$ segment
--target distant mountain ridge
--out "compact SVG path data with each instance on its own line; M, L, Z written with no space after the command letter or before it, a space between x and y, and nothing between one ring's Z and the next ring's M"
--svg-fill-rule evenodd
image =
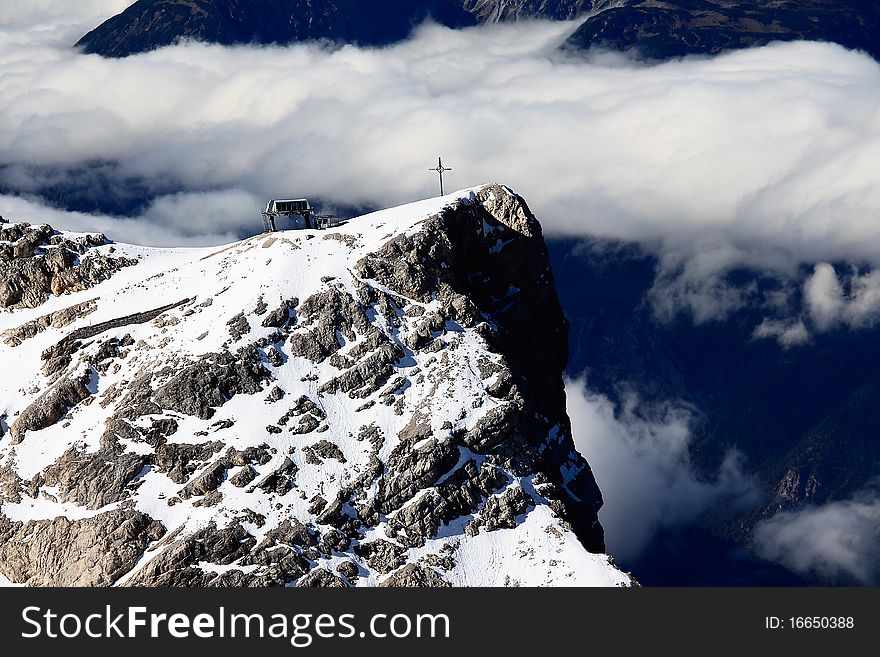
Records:
M248 43L279 44L323 39L365 46L382 46L405 39L414 27L428 18L452 28L532 18L567 20L585 17L585 21L564 45L569 50L582 50L597 46L621 50L635 49L644 56L660 60L692 54L716 54L725 50L763 45L776 40L822 40L865 51L880 59L880 4L863 0L807 0L799 2L780 0L677 0L669 2L657 0L261 0L140 0L84 36L76 45L86 52L111 57L123 57L170 45L183 38L227 45Z
M612 6L620 3L613 0L460 0L465 9L474 14L480 23L506 21L537 17L555 20L571 20L608 6Z
M476 24L476 19L455 0L265 0L261 2L242 0L139 0L123 12L107 21L81 39L78 45L88 53L95 53L110 57L122 57L173 44L181 38L186 38L227 45L245 43L276 44L323 39L363 45L383 45L406 38L413 26L430 17L453 28Z
M744 2L737 0L676 0L672 3L653 0L635 0L599 13L585 21L565 44L567 49L578 50L598 45L618 50L637 49L640 54L649 58L661 60L693 54L717 54L723 51L765 45L774 41L797 41L802 40L834 42L849 48L863 50L880 60L880 3L863 0L801 0L797 1L763 0Z

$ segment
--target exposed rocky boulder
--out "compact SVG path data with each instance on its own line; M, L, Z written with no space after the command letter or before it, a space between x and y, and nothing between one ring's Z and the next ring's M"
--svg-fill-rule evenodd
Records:
M534 499L521 487L511 487L501 495L490 497L486 503L477 526L486 531L492 531L502 528L515 528L519 523L518 517L524 514L534 506Z
M75 504L90 510L98 510L127 498L131 492L128 487L143 471L149 461L145 456L122 449L119 445L103 446L96 452L91 453L72 448L44 471L43 480L46 486L57 487L59 501Z
M202 563L209 563L221 566L230 564L246 556L256 544L256 540L239 525L222 528L212 524L201 530L171 543L155 558L148 563L131 581L130 585L171 586L183 586L188 587L209 585L216 577L198 566Z
M445 581L439 573L432 569L413 564L408 564L397 571L380 585L384 587L409 588L442 588L451 586L449 582Z
M297 584L298 587L320 588L342 588L348 585L338 576L323 568L316 568L303 578Z
M12 445L20 444L28 431L37 431L51 426L56 423L67 414L69 410L91 396L92 392L89 387L92 377L92 372L88 370L78 375L65 378L59 381L30 405L22 411L10 427Z
M108 243L104 235L83 235L74 241L66 238L47 225L34 226L24 223L0 225L0 309L15 308L36 308L46 302L50 295L59 296L85 290L107 279L115 272L125 267L136 264L135 260L122 257L113 257L103 252L98 252L93 249Z
M17 582L33 586L73 586L88 587L112 585L129 572L141 558L149 544L161 538L164 533L162 525L143 513L131 511L115 510L85 520L71 521L62 516L49 520L13 523L0 516L0 572L14 576Z
M356 548L356 552L359 556L363 557L370 568L380 573L385 574L389 573L406 563L406 550L399 546L382 539L369 543L362 544Z
M271 377L253 353L241 353L235 356L229 352L205 355L199 360L184 367L156 390L153 398L156 404L163 409L176 411L205 420L212 418L216 409L237 394L255 394L262 391L264 383Z

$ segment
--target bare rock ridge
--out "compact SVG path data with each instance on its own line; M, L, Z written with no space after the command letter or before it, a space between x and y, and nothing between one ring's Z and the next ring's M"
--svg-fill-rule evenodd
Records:
M116 255L137 263L125 277L112 276L88 290L89 299L48 297L25 315L0 313L0 330L13 337L0 346L0 366L18 360L20 373L0 385L0 409L6 429L0 440L0 574L13 582L30 585L257 586L420 586L546 584L626 585L630 579L609 563L597 514L602 500L589 466L574 449L561 377L567 358L567 326L556 293L540 226L521 198L497 184L378 213L328 232L300 231L263 235L220 250L181 250L171 255L115 244ZM121 314L116 298L131 300Z

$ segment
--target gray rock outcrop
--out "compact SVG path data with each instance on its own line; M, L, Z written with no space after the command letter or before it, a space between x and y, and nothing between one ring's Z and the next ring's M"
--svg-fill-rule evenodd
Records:
M33 226L23 223L0 226L0 308L37 308L51 296L59 296L87 289L107 279L122 268L137 264L135 260L115 257L92 251L93 247L103 246L108 243L104 235L86 235L74 241L65 238L47 225Z

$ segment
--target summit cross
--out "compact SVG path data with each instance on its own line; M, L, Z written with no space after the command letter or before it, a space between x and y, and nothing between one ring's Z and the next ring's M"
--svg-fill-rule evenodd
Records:
M436 172L439 174L440 186L440 195L443 196L445 195L444 188L444 182L443 177L444 173L453 171L453 169L444 167L442 163L442 156L438 160L438 167L428 170L431 172Z

